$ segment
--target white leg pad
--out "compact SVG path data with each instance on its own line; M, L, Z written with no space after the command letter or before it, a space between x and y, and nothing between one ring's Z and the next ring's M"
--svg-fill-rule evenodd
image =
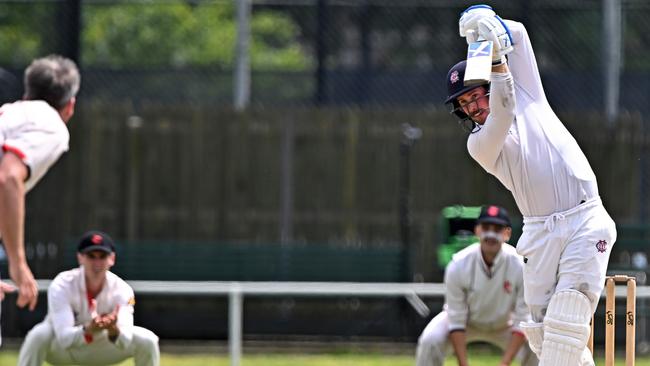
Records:
M544 319L544 332L543 351L540 360L540 366L575 366L582 364L582 358L590 333L589 323L592 313L591 303L587 296L578 291L569 289L557 292L552 297Z
M595 366L595 364L592 353L591 352L586 346L582 353L580 366Z
M530 348L537 356L539 359L541 357L541 353L543 341L544 331L544 323L528 322L520 322L520 328L525 334L528 340L529 346Z

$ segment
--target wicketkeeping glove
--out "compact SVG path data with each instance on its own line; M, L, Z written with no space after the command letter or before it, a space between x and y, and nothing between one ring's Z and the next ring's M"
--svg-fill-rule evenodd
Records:
M512 37L507 26L499 16L495 15L496 16L483 18L478 21L478 34L479 38L494 42L493 43L493 63L505 63L505 55L513 51Z
M481 19L485 18L494 17L496 14L489 5L481 4L471 6L462 12L459 21L459 33L461 37L468 37L468 43L471 43L468 35L468 31L471 31L478 31L478 23Z

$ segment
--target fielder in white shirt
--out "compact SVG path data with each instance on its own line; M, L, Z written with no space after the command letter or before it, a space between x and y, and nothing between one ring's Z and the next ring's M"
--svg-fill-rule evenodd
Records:
M66 124L74 114L77 93L80 86L80 74L74 62L61 56L51 55L43 58L35 59L25 71L24 85L25 91L24 100L3 105L0 109L0 233L8 259L10 277L18 287L17 305L33 310L37 302L38 289L32 273L27 263L24 246L25 196L68 148L69 136ZM10 286L0 282L0 291L4 293L15 290Z
M523 233L518 243L517 252L525 257L524 274L525 300L531 311L533 322L522 325L531 347L538 354L542 366L568 365L593 365L593 358L586 345L590 332L589 323L603 289L609 255L616 238L616 227L600 200L595 175L578 144L552 110L545 96L531 43L525 28L521 23L500 19L488 5L475 5L464 11L459 20L460 34L471 43L480 37L494 42L493 67L489 85L464 87L463 82L464 63L459 63L450 70L447 79L449 94L446 103L453 107L453 112L471 132L467 144L470 155L488 172L496 177L513 195L519 209L524 216Z
M481 241L469 246L455 254L446 269L444 282L446 286L445 303L443 311L433 318L419 337L416 354L416 366L442 366L449 350L453 349L460 366L468 366L467 344L480 341L495 345L503 351L500 366L508 366L516 357L522 366L536 366L539 362L526 343L526 338L519 327L520 323L531 319L523 298L523 258L516 253L514 248L505 242L511 237L511 226L509 217L505 209L497 206L484 206L481 211L474 231Z
M48 290L48 313L46 319L37 325L28 333L20 350L18 366L41 366L45 360L52 365L68 365L72 364L93 365L107 365L121 362L126 359L133 357L136 366L158 366L160 362L158 338L155 334L144 328L133 325L133 317L135 300L132 288L124 281L108 270L115 264L114 244L111 238L104 233L96 231L85 233L79 244L77 257L81 267L60 273L52 282Z

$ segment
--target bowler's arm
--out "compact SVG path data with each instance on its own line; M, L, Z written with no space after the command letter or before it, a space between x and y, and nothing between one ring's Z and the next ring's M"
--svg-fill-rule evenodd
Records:
M18 306L22 307L28 304L30 311L36 307L38 292L35 280L26 260L24 244L25 200L26 189L24 181L29 177L29 170L21 158L21 152L17 150L7 150L2 156L0 163L0 219L0 231L8 259L10 276L19 288L19 293L17 301Z

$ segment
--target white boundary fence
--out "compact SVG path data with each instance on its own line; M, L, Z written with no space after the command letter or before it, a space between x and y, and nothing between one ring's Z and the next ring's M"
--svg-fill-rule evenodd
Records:
M126 281L133 287L135 294L156 295L186 295L229 296L229 350L231 366L239 366L242 352L243 301L245 296L290 296L313 297L404 297L422 317L429 316L430 310L420 297L443 297L446 289L443 283L363 283L341 282L232 282L210 281ZM650 299L650 286L639 286L637 290L637 299ZM38 280L39 291L46 292L51 280ZM625 298L626 294L624 286L616 286L616 298Z

